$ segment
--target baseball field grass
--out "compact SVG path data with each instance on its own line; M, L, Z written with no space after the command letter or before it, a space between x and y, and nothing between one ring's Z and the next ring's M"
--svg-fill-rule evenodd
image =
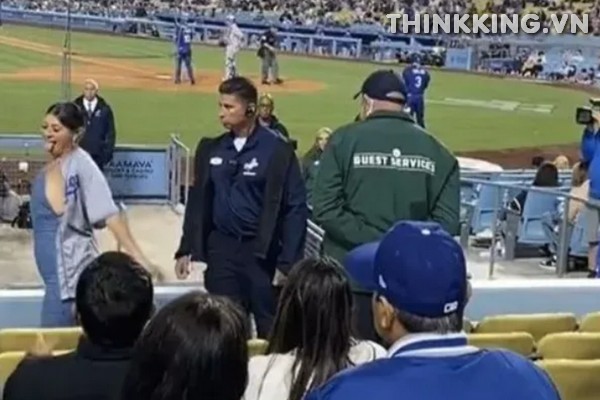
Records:
M72 36L72 46L74 51L72 88L74 97L79 94L83 77L97 78L103 95L115 110L119 142L130 144L165 144L170 133L179 133L185 143L193 147L201 136L212 136L222 132L218 122L216 88L223 69L223 49L197 45L194 50L194 62L200 87L192 89L186 85L175 87L168 78L173 69L172 46L168 42L76 32ZM474 150L553 145L577 142L581 129L574 124L574 108L587 102L587 94L575 90L508 79L432 70L432 81L427 94L426 119L428 129L454 150ZM373 64L282 55L279 60L281 73L286 82L282 87L261 86L259 90L272 93L276 103L276 113L300 144L300 150L306 150L312 143L316 130L324 125L335 128L353 120L359 105L352 97L368 74L379 67ZM60 98L60 52L65 34L58 30L7 25L0 30L0 133L36 133L46 106ZM242 74L258 79L259 63L254 51L247 50L238 55L238 67Z

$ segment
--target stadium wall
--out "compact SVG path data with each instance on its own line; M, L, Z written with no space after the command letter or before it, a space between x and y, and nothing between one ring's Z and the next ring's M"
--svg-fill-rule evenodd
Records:
M467 308L466 317L474 321L480 321L484 316L507 314L555 313L563 312L574 313L579 317L591 312L600 311L600 282L593 280L577 280L549 279L547 280L512 280L490 281L473 281L473 295L470 303ZM10 290L0 290L0 329L11 327L38 327L43 294L43 289L12 289ZM191 285L158 286L155 291L155 302L158 307L191 290L199 290L198 286Z

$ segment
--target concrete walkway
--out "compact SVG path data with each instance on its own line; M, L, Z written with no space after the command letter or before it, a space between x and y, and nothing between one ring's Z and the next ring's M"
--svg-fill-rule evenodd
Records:
M127 217L134 236L149 259L162 268L167 282L172 283L182 282L177 280L174 274L174 264L173 255L179 243L181 233L182 217L176 214L169 208L165 206L132 206L127 209ZM41 282L33 257L33 250L31 232L12 228L8 225L0 224L0 288L31 286L39 286ZM116 242L108 230L97 231L98 242L102 251L117 250ZM187 281L187 283L198 282L201 286L201 266L196 266L194 273Z
M173 255L178 246L181 234L182 218L166 206L143 206L130 206L127 210L128 221L135 237L150 260L162 268L168 284L202 285L202 265L196 265L193 274L185 281L178 281L174 274L174 264ZM15 229L7 225L0 225L0 288L40 286L41 282L33 258L31 232ZM511 279L551 279L556 277L555 272L538 267L540 259L517 259L510 262L496 260L492 280ZM489 250L482 248L470 248L467 254L469 270L475 280L489 280ZM116 243L109 231L104 230L97 232L100 246L103 251L116 250ZM585 277L585 273L569 274L569 278Z

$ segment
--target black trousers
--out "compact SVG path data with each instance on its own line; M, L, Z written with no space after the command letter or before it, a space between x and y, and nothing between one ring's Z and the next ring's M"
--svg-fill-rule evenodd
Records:
M354 312L355 336L359 339L366 340L370 340L385 346L383 342L379 337L374 327L372 304L372 293L361 291L353 291L354 301Z
M270 331L276 308L275 292L272 283L276 266L276 261L258 259L254 254L254 241L230 237L215 230L211 232L208 238L207 268L204 276L206 289L209 293L228 297L242 306L248 314L252 313L256 322L258 337L266 339Z

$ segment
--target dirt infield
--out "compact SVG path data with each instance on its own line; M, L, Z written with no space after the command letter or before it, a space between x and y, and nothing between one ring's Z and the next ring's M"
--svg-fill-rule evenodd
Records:
M195 70L197 80L196 85L185 84L177 85L173 83L172 71L138 63L126 62L120 59L90 57L82 55L74 54L71 57L73 61L71 72L72 81L81 82L90 77L102 82L103 86L119 88L140 89L163 91L214 93L222 78L221 74L213 70ZM60 82L61 76L61 66L47 67L26 69L12 73L0 74L0 80L33 81L41 81ZM287 92L291 93L314 92L321 90L325 87L323 83L305 80L289 79L284 78L284 83L280 85L269 85L269 92L278 93ZM62 49L55 47L6 36L0 36L0 44L6 45L21 49L54 56L62 57ZM257 77L251 77L259 86L263 86Z

